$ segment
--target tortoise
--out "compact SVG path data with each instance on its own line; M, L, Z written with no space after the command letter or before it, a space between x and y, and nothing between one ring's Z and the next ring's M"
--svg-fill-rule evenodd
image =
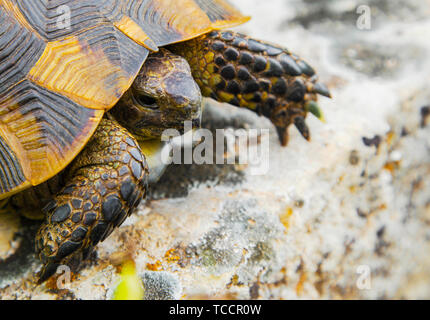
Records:
M59 265L77 266L86 259L97 244L102 241L131 214L146 194L149 180L154 181L161 175L157 155L161 149L160 136L165 128L181 129L184 121L189 120L196 126L200 125L202 96L251 110L270 119L276 128L282 145L288 142L287 128L293 123L308 141L311 135L304 121L309 111L321 119L322 114L317 104L318 94L330 97L329 90L318 80L313 68L302 59L285 48L226 30L250 20L225 0L0 0L0 188L1 210L44 219L35 239L35 249L43 265L38 275L39 284L51 277Z

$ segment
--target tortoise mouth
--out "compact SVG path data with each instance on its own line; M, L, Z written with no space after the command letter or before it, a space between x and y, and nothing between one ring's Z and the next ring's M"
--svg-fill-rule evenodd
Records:
M193 129L197 129L201 127L201 112L197 112L191 116L173 115L168 112L164 113L158 110L157 112L152 111L150 117L149 114L144 118L139 120L133 124L129 125L129 130L134 134L138 136L142 139L161 137L169 130L175 130L181 135Z
M200 128L201 124L201 114L193 118L186 118L174 120L166 120L161 117L156 122L154 118L150 119L144 119L136 123L135 128L141 130L146 130L150 128L157 128L160 130L174 129L179 131L182 134L188 131L184 128L189 127L188 121L192 123L191 124L192 128Z

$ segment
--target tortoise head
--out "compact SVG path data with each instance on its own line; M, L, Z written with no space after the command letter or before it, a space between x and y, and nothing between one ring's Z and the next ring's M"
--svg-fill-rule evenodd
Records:
M116 119L139 139L143 140L160 137L165 129L176 129L182 134L184 130L184 121L192 121L193 127L200 127L201 117L201 108L202 96L199 87L193 78L187 61L181 57L161 48L159 52L150 55L143 66L131 87L124 95L116 106L110 111Z

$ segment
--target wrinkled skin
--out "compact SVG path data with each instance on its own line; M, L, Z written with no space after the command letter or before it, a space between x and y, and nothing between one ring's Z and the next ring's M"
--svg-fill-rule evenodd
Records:
M322 114L316 103L318 94L331 96L326 87L318 82L314 70L301 59L285 49L235 33L215 31L207 35L171 46L149 56L133 84L114 108L107 114L86 146L68 167L55 177L40 185L16 194L4 206L3 210L17 210L28 217L44 216L44 221L36 236L36 250L43 263L38 282L43 282L54 274L59 265L66 264L77 270L81 261L86 259L98 242L102 241L131 214L146 194L149 180L156 181L163 171L158 157L163 146L159 139L164 129L176 129L183 133L184 121L191 121L195 127L200 125L202 95L238 106L247 108L270 119L276 127L282 146L288 143L288 127L293 123L307 141L311 135L304 121L309 112L322 119ZM156 173L150 178L151 171Z

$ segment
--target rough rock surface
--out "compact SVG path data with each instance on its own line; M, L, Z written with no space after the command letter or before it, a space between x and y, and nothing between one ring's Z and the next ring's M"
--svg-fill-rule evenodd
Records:
M308 121L312 134L312 142L306 143L294 129L290 130L290 142L287 148L280 147L269 122L250 113L208 101L206 118L212 120L210 127L245 127L270 128L270 171L264 175L251 175L249 167L242 165L172 165L152 192L151 200L140 206L139 211L97 248L98 259L91 260L64 288L57 289L54 281L36 287L32 275L41 265L34 257L32 239L37 228L37 223L6 217L0 218L0 298L5 299L104 299L110 297L119 276L112 257L124 251L133 256L146 288L147 299L191 298L270 299L430 298L430 69L428 32L430 28L430 2L421 0L401 1L359 1L371 7L372 25L370 30L357 29L357 1L342 0L298 1L273 0L269 2L254 0L234 0L236 5L253 17L253 21L237 29L256 37L282 44L303 57L318 70L321 80L330 86L334 99L321 99L320 104L325 113L326 124L310 117Z

